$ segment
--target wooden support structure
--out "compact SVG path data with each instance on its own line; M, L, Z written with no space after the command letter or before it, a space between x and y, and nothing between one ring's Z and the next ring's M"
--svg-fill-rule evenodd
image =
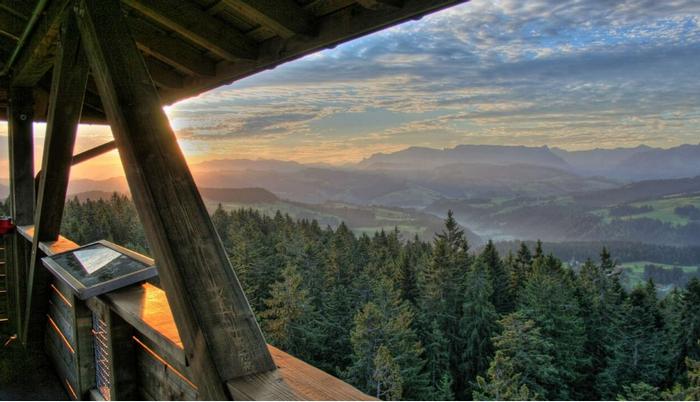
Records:
M12 213L21 234L12 241L12 318L23 341L35 345L41 338L72 398L98 397L93 330L95 317L108 334L103 340L109 351L110 398L194 399L366 399L366 395L339 380L267 345L198 191L161 105L171 103L368 33L465 1L459 0L36 0L32 2L0 0L0 80L0 104L8 100ZM77 245L58 235L71 165L118 148L131 193L159 270L163 291L151 283L135 285L82 302L50 277L39 261L42 256L72 249ZM73 156L73 150L78 122L110 123L114 141ZM48 121L42 169L34 187L32 121ZM88 83L88 64L93 78Z
M189 74L201 76L213 76L215 73L215 63L203 55L188 46L184 46L173 38L168 36L139 19L134 18L129 21L132 34L137 42L139 49L162 61L172 65L182 71Z
M89 60L120 154L130 189L159 269L162 284L166 290L185 349L188 363L194 373L201 397L208 399L226 399L230 397L223 383L228 380L275 369L259 327L197 189L150 78L143 59L130 33L117 0L82 0L77 12L80 30Z
M212 17L195 5L186 1L172 0L123 0L125 4L203 47L230 61L241 60L251 60L257 58L257 49L252 41L242 34L228 28L220 21Z
M283 38L288 38L300 34L312 34L313 28L311 14L298 5L294 0L222 0L213 7L226 5L240 14L269 28Z
M39 81L53 65L51 56L54 52L57 40L60 33L60 24L68 8L69 0L58 0L48 2L40 1L34 16L37 20L34 33L28 26L21 40L27 39L23 46L18 46L16 52L4 68L12 68L12 85L29 87L36 85Z
M34 207L34 180L33 113L34 104L32 88L11 87L10 92L8 113L9 137L10 192L11 215L16 225L26 225L33 223ZM28 264L27 256L29 251L25 242L13 235L10 252L11 256L9 260L11 264L7 267L8 293L8 316L17 334L21 336L26 293L26 279Z
M41 264L40 259L42 255L38 247L39 242L56 240L59 234L69 177L74 145L88 77L88 65L80 41L80 37L74 18L65 18L62 28L60 45L54 67L52 87L50 95L50 107L43 155L42 170L37 198L37 206L34 219L35 233L32 249L27 291L27 300L23 335L22 340L26 343L35 343L41 341L42 329L45 320L47 295L50 275Z
M99 298L92 298L87 301L88 308L92 311L91 318L94 317L94 337L95 347L100 349L99 359L96 363L96 369L101 382L97 384L98 390L106 400L139 400L138 387L137 368L135 344L133 340L135 333L134 328L112 311L108 305ZM97 355L91 357L96 359ZM93 324L91 319L91 329Z

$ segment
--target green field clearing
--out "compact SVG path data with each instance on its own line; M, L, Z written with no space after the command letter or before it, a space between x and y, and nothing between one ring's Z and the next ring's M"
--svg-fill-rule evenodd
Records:
M655 265L667 269L672 269L676 267L681 268L686 273L696 273L700 270L700 266L687 266L667 264L645 261L638 261L634 262L627 262L619 264L619 267L623 269L624 273L622 276L622 283L625 288L630 289L645 282L644 275L644 267L647 265ZM672 290L673 285L663 285L657 284L657 288L660 294L665 294Z
M686 217L680 216L675 213L675 208L687 205L693 205L700 208L700 196L696 195L692 196L688 196L668 197L655 200L642 201L629 204L635 207L639 207L647 205L652 207L654 210L645 213L629 215L617 217L611 217L608 208L598 209L590 212L604 219L604 223L608 223L614 218L626 220L633 219L646 218L655 219L660 221L677 225L685 225L690 222Z
M650 201L630 204L637 207L644 205L651 205L655 210L645 213L622 218L625 219L631 219L647 217L678 225L684 225L690 222L686 217L676 215L674 211L675 208L686 205L693 205L700 208L700 196L692 196L690 197L671 197Z
M393 231L396 226L404 239L411 238L416 235L422 236L427 229L427 228L423 226L405 225L390 225L388 226L364 227L351 228L353 232L357 234L357 235L366 234L370 236L377 232L382 230L387 231Z

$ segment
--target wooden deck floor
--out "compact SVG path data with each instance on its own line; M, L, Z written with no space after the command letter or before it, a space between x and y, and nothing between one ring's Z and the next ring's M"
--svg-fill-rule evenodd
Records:
M20 345L18 340L8 342L10 336L2 326L0 326L0 401L25 400L69 400L58 377L45 356L29 353Z

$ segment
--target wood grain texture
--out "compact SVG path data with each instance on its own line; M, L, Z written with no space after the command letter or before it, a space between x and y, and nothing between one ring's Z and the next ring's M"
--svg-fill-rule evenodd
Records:
M196 44L215 53L226 60L233 61L244 59L255 59L257 55L257 49L253 41L234 29L208 14L190 1L170 0L123 0L125 4L149 18L169 28Z
M34 180L34 157L33 126L34 96L32 88L13 87L9 89L8 122L9 134L8 138L10 185L10 212L15 225L25 225L33 223L35 199ZM31 248L18 234L12 234L12 238L8 271L8 278L10 285L8 289L9 319L16 333L22 338L26 293L26 279L29 263L27 256L31 254Z
M61 31L61 40L53 70L53 76L50 94L49 109L42 164L34 222L35 231L27 282L27 295L23 325L24 329L22 340L26 343L41 344L42 329L47 307L48 288L51 276L39 260L43 255L39 247L39 242L57 240L59 234L70 172L71 161L88 77L88 65L81 44L80 36L74 18L64 18Z
M341 380L310 365L272 346L267 346L275 363L276 370L265 373L238 378L228 382L227 386L234 399L255 400L375 400ZM164 291L147 283L121 289L102 296L108 303L112 309L139 332L145 336L144 343L148 342L167 362L177 368L185 360L180 337ZM190 373L183 370L185 376Z
M313 30L313 23L311 14L298 5L295 0L221 0L221 3L237 13L270 29L281 37L288 38L298 34L311 34Z
M64 237L59 235L58 239L54 241L49 241L39 242L39 247L45 255L50 256L67 251L69 251L79 247L78 244ZM32 243L34 236L34 225L18 226L16 232L29 242Z
M70 2L69 0L56 0L50 2L42 14L33 31L25 44L21 49L12 67L11 78L12 85L30 87L36 85L41 79L53 66L53 57L55 53L57 40L60 34L60 25Z
M229 398L222 381L244 375L271 370L274 366L257 323L212 223L153 86L143 60L128 30L118 0L83 0L77 13L81 32L91 66L120 154L132 196L159 269L161 282L166 290L186 352L187 359L203 398L220 399Z

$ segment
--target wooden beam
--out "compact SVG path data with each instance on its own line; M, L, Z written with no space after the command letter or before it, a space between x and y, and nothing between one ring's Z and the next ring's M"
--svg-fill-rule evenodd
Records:
M359 4L363 7L371 10L375 10L398 9L402 6L403 0L357 0L358 4Z
M53 55L60 29L61 21L64 16L70 2L69 0L57 0L49 2L45 11L41 15L34 29L24 43L19 42L18 54L10 66L12 84L16 86L34 86L46 73L53 65Z
M259 57L253 62L223 63L218 64L216 77L210 78L201 78L193 77L182 90L176 90L162 95L163 103L168 104L232 82L254 74L326 48L331 48L336 45L403 22L409 19L418 19L427 14L468 1L466 0L403 0L401 8L388 7L380 11L364 8L352 0L353 4L330 13L318 20L317 33L313 36L297 36L287 39L276 37L266 40L259 45ZM305 9L316 12L325 13L327 9L316 3L310 3ZM334 6L340 6L351 0L333 1Z
M15 225L26 225L33 223L34 205L34 187L33 183L34 173L33 121L33 112L34 104L32 88L22 88L14 87L10 89L9 110L9 153L10 175L11 212Z
M71 160L71 167L101 155L116 149L117 148L116 144L114 140L108 142L92 148L82 152L73 156ZM35 189L38 191L41 179L42 172L41 170L36 174L35 181Z
M13 14L20 18L25 19L30 15L34 9L35 1L13 0L0 0L0 8Z
M13 39L18 40L21 36L27 23L26 19L21 18L5 9L0 8L0 33Z
M10 213L16 225L28 225L33 221L34 207L34 185L33 181L34 171L33 120L34 97L32 88L15 88L9 88L8 122L9 134L8 138L10 181ZM23 316L26 294L26 279L29 263L29 248L27 243L20 235L14 234L12 244L12 259L8 272L9 286L9 318L17 334L21 336L23 328Z
M116 142L112 140L108 142L92 148L75 155L72 158L71 165L79 164L88 160L106 153L116 149Z
M112 311L106 303L98 297L94 297L87 300L87 305L97 319L101 321L103 332L94 336L102 341L102 351L107 356L105 360L98 363L110 375L109 400L118 401L139 400L138 381L137 355L133 338L136 333L133 327Z
M209 15L195 4L187 0L123 0L123 3L160 24L176 32L188 40L230 61L242 60L254 60L257 56L257 49L256 44L239 32L214 17Z
M183 87L184 83L183 76L176 71L171 69L166 65L156 59L149 57L144 57L145 61L150 74L153 81L160 87L168 89L179 89Z
M144 61L128 31L118 0L82 0L77 13L81 33L88 57L120 154L133 199L142 222L150 248L153 252L185 349L187 361L203 399L224 399L230 397L223 384L227 380L245 375L267 371L275 368L259 327L214 227L161 105L158 95L150 80Z
M37 206L34 219L35 229L28 280L27 299L24 327L24 342L32 344L42 340L40 328L44 326L46 311L46 293L51 276L41 265L39 243L58 239L64 206L74 145L82 108L88 74L88 64L81 46L79 33L74 18L66 18L62 27L60 46L53 71L53 80L50 94L49 109L42 164L42 170L37 199Z
M132 17L128 19L130 29L139 49L148 54L190 75L209 76L213 76L215 72L215 66L212 61L189 46L161 32L157 29L151 26L139 18Z
M280 36L284 38L288 38L298 34L312 34L313 26L311 15L308 13L293 0L221 0L220 2L237 13L251 20L267 27Z

